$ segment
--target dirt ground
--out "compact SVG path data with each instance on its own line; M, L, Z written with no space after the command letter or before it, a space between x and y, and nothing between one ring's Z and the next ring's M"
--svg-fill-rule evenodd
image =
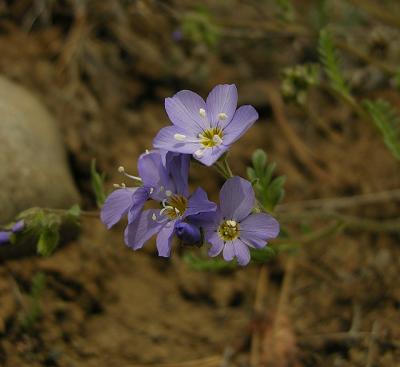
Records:
M265 265L221 272L193 271L183 260L178 249L169 261L155 256L154 243L148 243L143 251L133 252L123 244L122 225L108 232L97 218L85 218L79 238L60 249L49 258L32 257L8 261L0 265L0 364L6 366L139 366L143 364L173 366L368 366L394 367L400 365L400 260L399 233L382 233L371 228L355 228L305 244L295 251L282 253ZM181 89L192 89L205 96L216 83L229 82L238 85L240 104L254 104L261 118L232 149L230 160L235 173L244 175L254 149L263 148L278 165L278 173L287 175L285 205L313 199L349 196L392 190L400 187L399 165L390 154L371 123L360 118L345 104L325 91L311 91L307 109L283 103L279 90L282 68L305 62L318 62L317 39L296 30L277 28L272 2L238 1L204 3L222 30L216 46L172 37L184 15L197 10L191 1L38 1L0 1L0 72L23 84L41 98L54 115L63 133L72 171L86 210L95 210L89 171L91 159L96 158L100 170L106 172L108 189L121 180L116 169L120 164L135 172L137 156L150 146L157 130L168 123L162 100ZM386 42L382 59L390 65L398 65L398 31L361 14L359 23L350 26L343 15L347 8L337 6L330 20L350 44L357 45L374 58L376 33ZM350 81L357 98L387 98L400 111L400 98L386 74L353 55L343 60L347 75L354 76ZM20 320L30 306L29 291L37 273L45 274L46 284L40 297L41 319L27 330L22 328ZM392 218L399 215L398 201L387 200L379 203L348 208L344 213L376 219ZM217 174L201 167L191 171L192 186L202 185L216 201L221 180ZM297 225L287 223L287 229L297 237L308 227L318 230L328 223L325 219L314 222L300 216ZM318 2L296 1L296 5L310 28Z

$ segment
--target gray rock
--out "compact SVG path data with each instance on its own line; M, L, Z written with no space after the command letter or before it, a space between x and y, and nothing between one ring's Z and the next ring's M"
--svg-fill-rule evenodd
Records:
M69 171L63 144L60 133L54 120L45 107L29 92L22 87L0 76L0 223L10 221L18 212L34 206L58 208L66 208L79 202L79 196Z

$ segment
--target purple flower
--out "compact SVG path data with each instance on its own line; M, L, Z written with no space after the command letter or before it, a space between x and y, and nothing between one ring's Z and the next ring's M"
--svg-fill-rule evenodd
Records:
M25 225L24 220L20 220L13 225L10 230L6 231L0 231L0 245L2 245L7 244L11 242L12 235L22 231L23 230Z
M113 192L107 199L101 211L101 219L109 228L126 215L128 215L128 224L125 230L125 241L128 246L136 250L142 247L147 240L157 233L157 247L160 256L169 256L172 244L172 238L176 231L174 226L179 225L191 216L206 212L216 211L216 205L209 201L205 192L199 187L190 197L188 187L188 175L190 156L171 152L154 151L142 155L138 162L138 169L140 177L128 176L142 182L143 186L138 188L121 188ZM143 210L144 205L148 198L161 203L161 209L153 209Z
M188 90L180 91L171 98L166 98L165 103L166 111L173 125L160 130L153 142L155 148L176 152L190 154L205 165L210 166L226 151L232 143L239 139L258 118L258 112L248 104L237 109L237 90L235 85L217 85L210 93L205 101L197 94Z
M148 240L157 233L157 239L156 243L159 256L168 257L170 254L172 246L172 240L175 233L182 235L181 224L200 213L210 213L216 211L216 204L208 200L207 195L203 189L199 188L190 196L174 193L168 193L162 201L162 209L150 209L143 211L137 219L128 225L125 231L125 241L127 245L135 250L140 249L144 244ZM192 231L191 236L196 236Z
M263 213L252 213L255 203L255 196L254 191L250 182L240 177L234 177L227 180L221 189L220 194L220 206L209 222L205 222L203 226L205 233L205 239L212 245L209 251L209 255L213 257L218 255L222 252L225 260L230 261L236 256L239 264L243 266L248 264L250 260L250 254L249 247L254 248L261 248L265 246L267 241L276 237L279 233L279 224L274 218L267 214Z
M109 229L127 215L129 223L133 222L141 212L147 199L153 199L161 202L169 192L174 192L188 196L188 175L190 156L186 155L167 152L154 151L140 155L138 162L138 167L139 177L126 174L124 168L120 166L119 171L137 182L141 182L143 186L139 187L121 187L110 194L107 198L101 210L101 220Z

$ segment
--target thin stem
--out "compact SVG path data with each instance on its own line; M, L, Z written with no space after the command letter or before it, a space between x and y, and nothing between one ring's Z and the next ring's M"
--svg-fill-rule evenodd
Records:
M214 166L217 170L220 175L226 179L230 178L231 177L229 172L227 172L226 167L221 161L217 161L214 165Z
M229 177L230 178L234 177L234 176L228 162L227 156L226 155L223 161L226 171Z

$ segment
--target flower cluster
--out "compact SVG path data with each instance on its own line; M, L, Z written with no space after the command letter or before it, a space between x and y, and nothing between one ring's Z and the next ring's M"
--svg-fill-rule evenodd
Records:
M204 242L210 243L209 256L217 256L222 252L224 259L229 261L236 257L239 265L247 265L250 260L250 248L261 248L279 233L279 223L269 215L264 213L254 213L256 202L254 191L250 182L238 176L229 178L221 189L219 206L209 200L207 194L202 188L198 188L190 195L188 181L191 155L206 166L212 166L229 148L231 144L241 137L259 117L253 106L243 106L237 109L237 91L235 85L218 85L211 92L205 101L198 95L190 91L184 90L165 100L166 111L173 125L162 129L154 139L154 150L142 154L138 161L138 176L128 175L122 166L118 170L132 180L136 185L128 188L123 184L108 196L101 210L101 219L109 229L127 215L128 223L125 230L125 243L134 250L141 248L151 237L157 234L156 244L159 256L170 257L174 235L187 244L200 245Z

